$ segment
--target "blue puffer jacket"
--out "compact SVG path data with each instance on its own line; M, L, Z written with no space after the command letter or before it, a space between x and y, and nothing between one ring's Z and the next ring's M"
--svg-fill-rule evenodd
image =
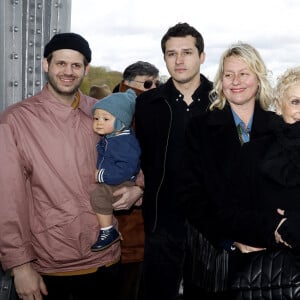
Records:
M138 174L140 167L140 147L138 142L134 134L132 129L125 129L120 134L112 136L106 136L100 140L97 146L98 155L97 164L97 169L99 170L98 177L98 183L104 183L111 185L117 185L125 181L131 180L134 181L137 174Z

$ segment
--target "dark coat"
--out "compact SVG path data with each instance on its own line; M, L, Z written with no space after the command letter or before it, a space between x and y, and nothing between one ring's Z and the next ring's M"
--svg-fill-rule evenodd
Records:
M224 229L235 239L254 246L271 247L283 246L275 243L274 233L282 217L277 212L277 207L286 211L287 220L281 227L279 231L285 241L286 241L295 249L300 247L300 236L299 232L300 216L300 123L291 124L287 124L279 117L270 120L269 126L272 131L270 134L245 146L238 161L233 175L232 184L231 200L233 209L228 214L228 208L223 208L223 215L226 216L228 225Z
M141 167L143 171L145 180L145 190L143 198L143 211L145 231L155 231L159 220L164 220L175 224L170 224L170 227L176 226L176 215L173 219L166 220L168 213L172 208L169 201L158 197L161 189L165 174L166 163L168 150L168 143L172 121L173 114L169 103L172 98L172 92L175 88L170 78L165 84L158 87L158 88L147 91L138 96L136 100L136 110L135 114L136 130L136 135L139 141L142 153L141 156ZM209 104L208 95L212 87L212 83L206 79L202 74L201 77L201 84L197 91L201 101L195 104L198 112L206 110ZM171 205L175 205L175 199L173 199ZM177 172L182 172L179 168ZM184 136L181 141L184 142Z
M222 110L216 109L201 116L193 118L189 124L186 132L187 138L186 161L183 173L183 183L180 192L181 204L190 223L209 239L214 244L219 246L221 241L229 238L223 228L223 224L220 219L220 215L225 223L228 218L222 215L224 206L226 207L226 197L230 182L230 178L235 161L240 151L246 144L242 148L239 140L233 116L229 104ZM260 137L265 135L268 131L267 126L268 121L274 113L265 111L264 112L256 102L250 138L250 144Z

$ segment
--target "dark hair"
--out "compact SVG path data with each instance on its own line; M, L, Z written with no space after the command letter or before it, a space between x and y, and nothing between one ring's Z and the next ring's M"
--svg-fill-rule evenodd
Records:
M142 61L138 61L130 65L124 70L123 75L123 79L126 80L130 81L134 80L136 76L144 76L144 75L156 77L159 75L159 71L154 65L147 62Z
M108 85L106 84L99 85L101 86L95 85L91 86L89 92L89 96L97 99L101 99L111 94L112 93Z
M195 45L198 50L199 54L200 55L204 50L204 41L202 36L195 28L191 26L187 23L178 23L174 26L169 28L168 30L163 37L161 41L161 47L163 54L165 54L166 48L166 42L172 37L185 37L189 35L190 35L195 38L196 42Z

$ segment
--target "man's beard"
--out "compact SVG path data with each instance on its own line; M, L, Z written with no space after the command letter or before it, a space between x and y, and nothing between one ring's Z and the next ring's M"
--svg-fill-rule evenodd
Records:
M52 80L52 77L48 75L48 84L50 84L53 89L54 89L56 93L65 96L71 96L75 94L78 91L81 84L83 80L83 77L78 84L74 86L72 90L68 91L62 91L58 86L54 80Z

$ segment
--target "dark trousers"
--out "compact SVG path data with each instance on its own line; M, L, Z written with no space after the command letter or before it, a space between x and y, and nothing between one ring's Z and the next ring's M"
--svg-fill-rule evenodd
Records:
M119 265L120 264L116 264L109 267L103 267L99 268L97 272L89 274L82 275L66 276L52 276L42 275L48 291L48 296L43 296L43 299L48 300L91 300L95 299L100 300L105 300L107 299L112 300L116 300L116 283Z
M142 262L133 262L131 263L120 264L119 281L118 289L118 293L117 300L144 300L143 296L142 279Z
M179 289L182 276L182 271L184 258L185 240L185 234L180 234L180 231L173 230L172 234L164 230L165 231L157 231L154 233L146 233L145 238L144 269L143 267L144 293L146 300L175 300L179 299Z

